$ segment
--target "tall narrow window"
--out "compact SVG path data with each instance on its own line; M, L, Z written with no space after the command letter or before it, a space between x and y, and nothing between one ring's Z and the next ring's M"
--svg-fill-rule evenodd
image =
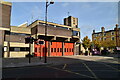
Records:
M53 52L53 48L51 48L51 52Z
M112 37L112 40L114 40L114 37Z
M56 48L54 48L54 52L56 52Z

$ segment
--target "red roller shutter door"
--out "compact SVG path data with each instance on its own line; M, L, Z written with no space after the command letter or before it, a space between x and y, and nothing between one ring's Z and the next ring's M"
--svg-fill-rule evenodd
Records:
M74 55L73 49L74 47L73 48L74 44L75 43L65 43L64 46L64 55L67 56Z
M56 42L51 42L51 52L50 56L56 56Z
M62 51L59 49L62 49L62 42L56 42L56 47L57 49L56 54L57 52L56 56L62 56Z
M62 56L62 50L61 52L62 46L62 42L51 42L51 52L50 56Z
M35 44L34 46L35 50L34 49L35 55L36 56L38 57L39 56L43 57L41 56L44 56L45 52L45 44L39 45ZM47 42L47 49L48 47L48 40ZM48 53L47 51L47 55L48 57Z

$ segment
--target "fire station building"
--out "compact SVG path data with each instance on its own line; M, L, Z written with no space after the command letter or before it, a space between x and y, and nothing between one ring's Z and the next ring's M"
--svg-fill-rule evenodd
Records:
M80 30L78 27L78 18L77 18L70 16L66 17L68 18L64 18L64 25L51 22L47 22L47 36L45 36L45 21L39 20L37 20L33 22L29 25L27 25L27 23L22 24L18 26L10 26L11 8L12 4L7 2L1 2L0 5L2 5L2 25L0 25L0 48L2 55L2 57L6 58L19 57L25 57L29 52L30 49L30 54L34 54L36 57L43 56L44 56L44 52L45 44L37 44L37 42L38 41L47 41L47 56L66 56L79 55L80 51ZM37 41L34 41L33 44L25 44L25 38L31 36L35 39L37 40Z

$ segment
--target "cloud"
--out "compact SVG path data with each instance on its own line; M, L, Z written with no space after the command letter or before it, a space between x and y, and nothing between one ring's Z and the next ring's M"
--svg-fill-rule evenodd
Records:
M65 7L69 5L69 4L70 3L66 2L61 5L64 7Z

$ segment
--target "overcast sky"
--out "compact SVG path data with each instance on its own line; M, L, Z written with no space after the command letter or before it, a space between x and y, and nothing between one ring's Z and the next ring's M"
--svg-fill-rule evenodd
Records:
M97 32L101 31L101 27L105 26L105 30L108 30L113 29L118 22L118 3L116 2L55 2L54 4L49 6L48 11L48 21L51 22L57 23L59 24L63 24L63 19L67 17L68 17L68 12L70 13L69 15L75 17L79 19L79 27L81 31L81 39L83 39L83 37L88 36L91 40L91 37L93 29L97 30L95 31ZM21 24L25 22L31 23L33 21L37 19L44 20L45 18L45 2L13 2L12 4L11 25L16 26Z

